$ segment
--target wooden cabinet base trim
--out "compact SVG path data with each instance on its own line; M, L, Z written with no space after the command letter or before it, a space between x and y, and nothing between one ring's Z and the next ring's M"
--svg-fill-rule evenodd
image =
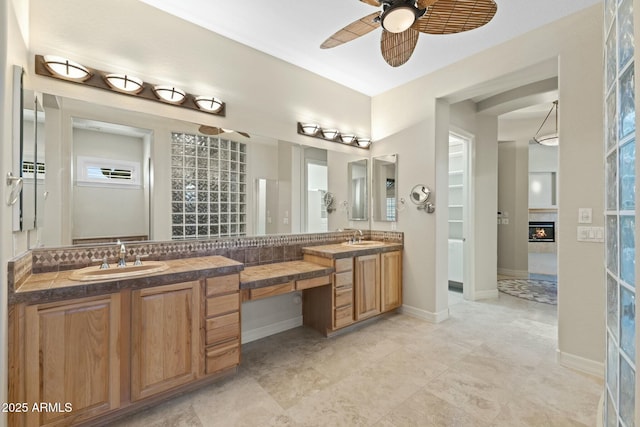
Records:
M226 370L218 372L214 374L208 375L203 378L158 394L143 400L124 406L117 410L92 420L84 421L76 426L79 427L90 427L107 426L120 419L145 410L151 408L168 400L201 388L205 386L216 382L222 379L230 377L237 374L238 368L236 366Z
M236 340L229 343L208 349L206 350L206 373L210 374L227 369L231 367L236 366L240 363L240 343Z

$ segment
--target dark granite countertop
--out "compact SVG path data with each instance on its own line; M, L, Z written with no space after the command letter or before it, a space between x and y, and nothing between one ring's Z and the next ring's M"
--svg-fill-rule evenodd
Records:
M128 288L137 289L196 280L203 278L238 273L245 267L242 263L220 256L204 256L163 261L170 267L165 271L126 278L85 281L72 280L69 276L76 270L69 270L36 274L31 274L17 290L9 294L9 304L26 303L43 303L72 298L84 297L109 293Z
M324 276L332 273L335 269L306 261L289 261L247 267L240 273L240 285L241 289L254 289L283 283L294 280L301 280Z
M335 259L374 254L378 253L389 252L403 249L403 244L392 242L379 242L380 244L372 246L359 246L351 244L342 244L344 243L325 245L303 247L302 250L303 254L315 255L321 257Z

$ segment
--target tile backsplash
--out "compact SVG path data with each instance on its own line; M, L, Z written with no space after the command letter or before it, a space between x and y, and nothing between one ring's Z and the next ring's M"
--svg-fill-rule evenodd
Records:
M339 231L337 232L292 234L242 237L219 239L126 243L127 259L132 261L138 256L152 260L163 260L216 255L228 257L249 266L270 263L302 259L302 247L344 242L353 236L354 231ZM30 274L72 269L85 267L98 262L106 257L109 263L115 263L119 255L119 247L114 244L99 244L35 249L19 256L9 262L9 283L19 285ZM380 240L403 243L404 237L403 232L363 230L363 238L370 240Z

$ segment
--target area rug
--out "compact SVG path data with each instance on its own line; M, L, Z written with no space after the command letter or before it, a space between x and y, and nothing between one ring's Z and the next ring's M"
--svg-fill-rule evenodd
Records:
M516 297L547 304L556 305L557 303L557 283L553 281L532 279L502 279L498 281L498 289L499 291Z

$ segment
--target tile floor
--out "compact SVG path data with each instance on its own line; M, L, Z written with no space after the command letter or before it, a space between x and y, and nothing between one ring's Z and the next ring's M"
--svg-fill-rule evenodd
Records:
M559 366L555 361L556 337L556 307L500 294L499 299L476 302L463 301L461 294L450 292L451 318L440 324L433 324L401 314L394 314L352 332L326 340L315 331L302 327L247 344L243 348L243 361L238 375L120 421L116 426L398 426L541 426L595 426L597 407L602 388L602 380Z

